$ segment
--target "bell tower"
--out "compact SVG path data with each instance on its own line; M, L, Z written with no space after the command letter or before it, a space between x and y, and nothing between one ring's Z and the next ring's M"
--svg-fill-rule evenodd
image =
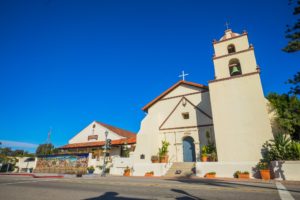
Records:
M247 31L241 34L235 33L230 29L226 29L224 36L219 41L213 40L214 53L213 59L215 75L215 79L209 82L209 87L212 110L216 143L219 161L253 161L257 162L261 157L261 149L264 142L272 138L272 133L266 105L267 101L264 96L260 78L260 69L257 65L253 46L249 44Z

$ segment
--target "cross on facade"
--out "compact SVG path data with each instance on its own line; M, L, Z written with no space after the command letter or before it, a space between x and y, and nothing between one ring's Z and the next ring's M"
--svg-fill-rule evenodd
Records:
M185 76L188 76L190 74L185 74L183 70L181 75L178 76L183 78L182 79L184 82L185 80Z
M229 28L229 24L226 20L225 27L226 25L226 30L230 29Z

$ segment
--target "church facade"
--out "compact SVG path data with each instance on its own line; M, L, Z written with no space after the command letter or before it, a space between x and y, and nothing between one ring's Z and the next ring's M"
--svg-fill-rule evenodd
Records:
M157 155L163 141L167 141L170 145L168 150L169 162L197 162L201 161L201 148L209 143L215 144L217 152L217 160L220 162L258 162L261 157L261 150L263 143L273 137L270 120L267 110L267 101L264 96L260 76L260 69L256 62L253 46L249 44L247 32L239 34L227 29L224 35L219 41L214 40L213 45L215 53L213 57L215 76L214 80L209 81L209 85L207 86L182 80L178 82L146 105L143 109L147 114L141 123L141 128L137 135L137 143L135 151L132 155L134 159L134 163L151 163L151 157Z

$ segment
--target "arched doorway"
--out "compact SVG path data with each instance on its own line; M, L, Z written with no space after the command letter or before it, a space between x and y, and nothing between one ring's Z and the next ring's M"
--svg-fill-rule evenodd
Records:
M194 139L192 137L188 136L188 137L183 138L183 161L186 162L195 162L196 160L195 154L195 150Z

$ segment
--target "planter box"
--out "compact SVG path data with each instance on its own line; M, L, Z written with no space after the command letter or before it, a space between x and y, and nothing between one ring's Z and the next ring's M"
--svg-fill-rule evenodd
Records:
M145 173L145 177L152 177L154 175L151 173Z
M260 172L261 178L264 180L270 180L271 176L270 175L270 170L266 169L268 170L259 170Z
M130 176L130 170L126 171L125 170L123 176Z
M271 172L273 177L278 180L289 180L300 181L300 175L299 171L300 167L300 161L272 161L271 164Z
M216 176L216 174L207 174L206 173L205 178L215 178Z
M206 156L202 156L201 159L202 162L207 162L208 157Z
M167 163L168 161L168 156L160 156L160 163Z
M251 175L247 174L240 173L239 175L238 173L238 178L241 179L248 179L251 177L249 176Z

